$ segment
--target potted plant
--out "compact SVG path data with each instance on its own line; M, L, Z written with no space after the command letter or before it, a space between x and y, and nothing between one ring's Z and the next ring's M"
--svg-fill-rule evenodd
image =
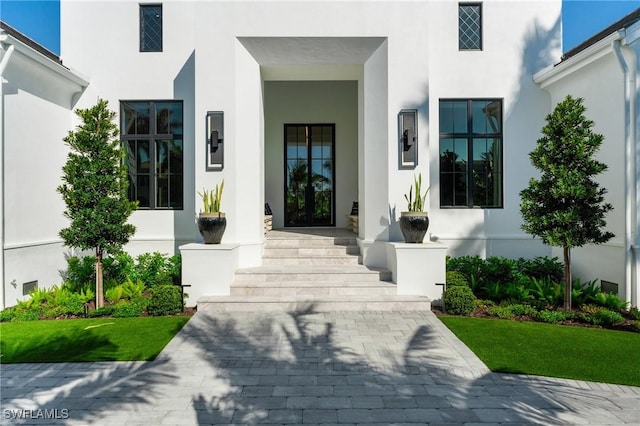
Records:
M408 211L401 212L399 223L402 234L406 243L422 243L427 230L429 223L428 213L423 211L424 206L426 201L426 197L430 188L425 191L424 195L421 195L421 174L416 178L414 175L414 186L411 187L408 195L404 195L408 203ZM415 186L415 199L413 199L413 192Z
M224 186L224 179L220 185L216 185L214 190L210 191L203 189L203 192L198 192L198 195L202 198L204 211L201 211L198 218L198 228L204 240L204 244L219 244L226 228L226 219L225 214L220 211L221 198Z

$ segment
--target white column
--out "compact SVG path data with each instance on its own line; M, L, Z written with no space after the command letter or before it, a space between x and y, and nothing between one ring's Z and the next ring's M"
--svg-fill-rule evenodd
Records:
M388 62L387 41L384 41L364 65L364 78L359 88L362 92L359 104L359 114L361 122L359 138L359 235L364 264L374 266L386 266L386 251L383 242L388 241L389 211L388 192L388 127L389 123L388 104Z

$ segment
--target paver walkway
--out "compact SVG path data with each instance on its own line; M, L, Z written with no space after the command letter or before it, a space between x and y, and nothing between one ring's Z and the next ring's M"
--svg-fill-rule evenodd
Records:
M154 362L87 363L3 365L1 372L3 423L131 425L253 424L258 423L283 424L397 424L401 423L467 425L486 424L597 424L640 424L640 388L528 376L491 373L431 312L347 312L315 313L309 306L294 313L222 313L198 312ZM57 414L58 420L33 419L27 420L6 419L19 409L30 409L29 417Z

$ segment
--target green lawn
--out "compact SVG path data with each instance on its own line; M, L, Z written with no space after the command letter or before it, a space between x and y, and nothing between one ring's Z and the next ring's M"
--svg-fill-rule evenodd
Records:
M153 360L177 332L184 326L190 317L172 317L101 318L0 323L0 363L39 362L77 362L143 360Z
M521 322L505 320L442 316L438 318L459 337L492 371L510 373L521 373L627 385L640 386L640 333L555 325L531 322Z

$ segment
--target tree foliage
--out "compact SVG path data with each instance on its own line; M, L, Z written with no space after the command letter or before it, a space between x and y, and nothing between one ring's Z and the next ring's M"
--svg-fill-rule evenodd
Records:
M105 253L118 253L135 232L135 226L125 223L137 204L127 199L127 171L123 161L124 152L118 138L118 126L114 123L115 113L109 110L107 101L99 99L96 105L87 109L79 109L75 111L83 122L63 139L70 148L66 163L63 167L62 184L57 188L67 206L64 214L70 221L69 227L62 229L59 234L67 246L84 250L95 250L97 261L96 287L97 306L102 306L102 258Z
M613 208L611 204L605 202L606 189L600 187L595 177L606 170L607 165L594 159L605 137L592 131L593 121L586 119L583 99L567 96L546 118L547 123L542 130L543 135L537 142L537 146L529 155L533 165L542 172L539 179L531 178L528 187L520 192L521 200L520 207L524 222L522 229L531 235L540 237L545 244L564 248L565 309L570 309L571 284L570 249L590 243L600 244L606 242L614 236L611 232L602 230L606 227L605 215Z

